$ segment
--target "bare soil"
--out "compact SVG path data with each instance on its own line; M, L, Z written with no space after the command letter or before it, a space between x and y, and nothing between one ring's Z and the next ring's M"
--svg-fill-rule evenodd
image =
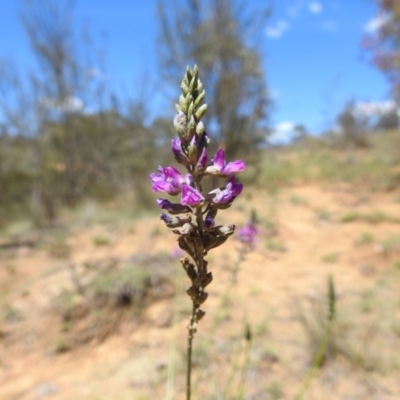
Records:
M209 255L209 265L214 275L204 307L207 315L200 321L195 339L194 399L294 399L307 375L323 334L324 317L327 306L327 279L332 276L337 295L336 312L330 348L323 365L316 373L303 399L328 399L400 399L400 234L398 192L373 192L347 186L324 186L308 184L281 190L273 195L261 189L244 192L231 209L221 212L218 222L244 224L254 208L258 214L260 233L256 247L239 266L236 285L231 284L232 266L237 258L240 245L234 237ZM185 291L189 284L176 256L168 256L176 246L176 237L158 220L156 207L153 215L117 223L77 225L68 229L58 247L52 233L39 245L3 246L0 257L0 400L71 399L184 399L186 330L190 305ZM76 279L83 285L93 277L93 272L85 272L93 264L99 275L116 262L140 255L161 255L166 258L166 270L175 289L167 289L158 297L152 291L139 311L132 306L110 306L100 309L90 308L84 294L75 296L73 310L76 314L66 317L59 303L61 293L78 290ZM375 219L354 218L343 223L343 215L375 215ZM251 342L243 339L246 323L251 329ZM52 249L42 243L53 243Z

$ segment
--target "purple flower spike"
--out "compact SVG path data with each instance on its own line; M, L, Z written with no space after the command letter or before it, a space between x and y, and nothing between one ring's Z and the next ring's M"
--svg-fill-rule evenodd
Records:
M244 171L246 167L245 163L241 160L237 160L233 162L226 163L225 157L225 153L223 149L219 149L215 155L213 159L213 165L209 166L206 170L206 174L221 176L227 176L233 173L240 172Z
M238 238L241 242L250 246L251 247L255 247L256 237L258 235L258 231L253 221L248 222L246 225L239 229L238 234Z
M171 195L176 195L181 192L182 184L184 181L179 171L173 167L169 166L164 168L160 166L158 169L159 175L154 173L150 174L150 179L152 183L152 190L155 192L166 192Z
M226 204L232 202L241 192L243 188L243 184L239 183L235 183L235 178L233 175L229 180L225 188L218 193L217 194L213 199L213 203L218 204Z
M185 184L182 187L182 194L181 203L182 205L195 206L199 205L204 199L200 192L199 192L194 188L189 185Z

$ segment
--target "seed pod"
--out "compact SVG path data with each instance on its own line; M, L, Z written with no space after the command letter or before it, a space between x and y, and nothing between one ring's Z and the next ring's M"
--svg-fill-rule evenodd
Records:
M201 283L201 287L205 288L207 286L212 282L213 278L212 272L208 272L204 278L203 279Z
M196 320L198 321L202 319L205 315L206 313L202 310L198 309L196 312Z
M193 300L196 297L196 301L197 299L196 294L197 296L197 289L193 286L192 285L189 289L188 288L186 292Z
M194 298L195 304L199 306L205 302L208 297L208 293L204 292L199 292L201 293L198 293L195 299Z
M191 280L192 282L196 279L197 275L196 269L194 265L192 263L188 263L184 268L188 276Z

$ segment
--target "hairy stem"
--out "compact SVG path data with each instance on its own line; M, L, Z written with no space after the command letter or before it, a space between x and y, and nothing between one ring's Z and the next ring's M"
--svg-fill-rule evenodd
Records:
M187 355L187 363L186 386L186 399L189 400L191 399L191 381L192 361L192 357L193 341L196 330L196 323L197 325L196 316L196 311L198 307L193 300L192 311L188 328L188 332Z

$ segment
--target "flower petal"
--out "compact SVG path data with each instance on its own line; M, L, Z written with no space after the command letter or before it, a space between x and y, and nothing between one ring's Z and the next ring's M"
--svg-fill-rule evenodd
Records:
M219 149L215 155L213 159L213 164L216 168L218 171L222 171L224 168L226 164L225 157L225 153L223 149Z
M194 188L186 184L185 183L182 187L182 192L181 203L182 205L195 206L199 205L204 199L200 192L199 192Z
M176 168L169 166L164 168L160 166L158 169L159 174L150 173L150 179L152 183L152 190L155 192L166 192L171 195L177 195L181 190L183 179L180 173Z
M228 163L222 171L224 175L229 175L233 173L240 172L244 171L246 168L245 162L241 160L238 160Z

